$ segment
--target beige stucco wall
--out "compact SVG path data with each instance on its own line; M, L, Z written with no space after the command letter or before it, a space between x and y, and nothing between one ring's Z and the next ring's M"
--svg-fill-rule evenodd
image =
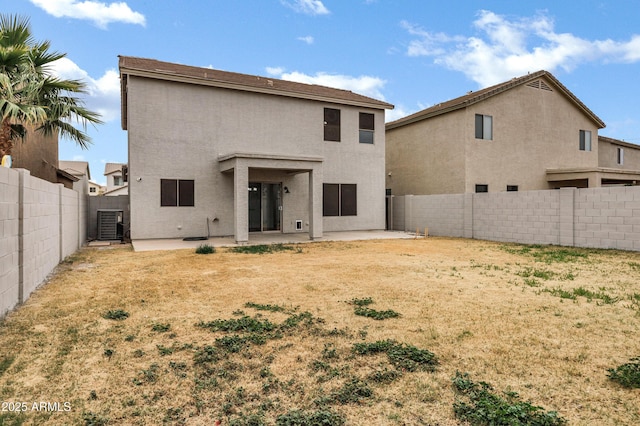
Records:
M640 170L640 146L626 143L617 143L604 140L599 140L599 167L629 170ZM621 165L617 163L617 148L623 148L623 164Z
M384 112L307 100L148 79L129 76L128 87L129 190L131 201L131 237L135 239L154 238L177 238L206 235L208 217L210 234L214 236L234 234L234 173L220 171L219 157L236 153L253 153L284 156L322 157L324 183L356 183L358 187L358 217L323 218L324 231L355 229L383 229L385 225L384 184ZM249 181L281 183L291 191L283 195L282 232L295 232L295 220L303 220L303 232L308 232L309 214L308 209L309 173L290 173L285 170L249 169ZM195 183L195 207L160 207L160 181L164 179L193 179ZM323 111L325 107L341 109L342 142L323 142ZM375 145L358 144L358 115L359 111L376 113Z
M526 86L519 86L465 108L399 128L392 129L387 132L387 173L392 172L392 177L387 176L387 185L396 195L411 194L430 194L474 192L476 184L488 184L490 192L506 191L507 185L517 185L520 191L547 189L546 168L597 167L598 149L597 125L555 87L553 92ZM475 113L493 116L493 140L475 139ZM590 130L592 135L592 151L579 151L579 130Z
M465 172L465 129L459 124L465 120L465 112L461 110L440 116L436 119L427 120L386 131L386 187L391 189L393 194L397 195L412 194L429 194L460 193L464 192Z

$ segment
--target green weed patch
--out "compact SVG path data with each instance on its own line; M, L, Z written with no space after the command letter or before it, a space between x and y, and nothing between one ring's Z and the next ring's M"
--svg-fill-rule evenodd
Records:
M626 363L608 371L608 377L612 380L627 388L640 388L640 357L630 358L630 362Z
M264 244L260 245L249 245L233 247L229 248L228 251L233 253L250 254L268 254L277 252L288 251L292 251L296 249L293 246L280 243L276 244L272 244L268 245Z
M121 309L117 309L113 310L109 310L103 314L103 318L113 320L124 320L129 317L129 313Z
M546 411L541 407L535 406L528 402L520 401L519 395L514 392L504 392L502 396L495 394L491 385L485 382L474 383L467 373L456 372L453 382L453 386L457 395L454 405L454 413L459 420L468 422L472 425L515 425L552 426L563 425L567 422L554 411Z

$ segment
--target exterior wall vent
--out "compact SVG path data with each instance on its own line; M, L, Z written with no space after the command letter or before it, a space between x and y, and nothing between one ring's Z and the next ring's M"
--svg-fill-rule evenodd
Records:
M530 87L543 90L552 91L553 91L544 81L540 80L536 80L526 84L529 88Z

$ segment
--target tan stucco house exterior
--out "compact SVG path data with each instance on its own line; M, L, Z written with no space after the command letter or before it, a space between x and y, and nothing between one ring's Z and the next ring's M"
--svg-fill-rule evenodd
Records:
M127 195L128 193L128 183L123 172L127 166L127 164L121 163L106 163L105 166L104 175L106 179L106 188L102 195L108 196Z
M517 191L549 189L564 187L593 187L616 184L633 184L640 181L640 146L598 136L598 131L605 127L605 123L549 72L539 71L444 102L387 124L386 129L386 188L394 195ZM617 163L618 148L623 148L624 164Z
M233 236L240 243L248 241L251 232L307 233L311 239L318 239L327 231L385 229L384 167L385 139L385 109L393 108L391 104L344 90L133 57L120 57L119 63L122 88L122 126L128 133L129 167L129 189L132 239L179 238L198 236Z

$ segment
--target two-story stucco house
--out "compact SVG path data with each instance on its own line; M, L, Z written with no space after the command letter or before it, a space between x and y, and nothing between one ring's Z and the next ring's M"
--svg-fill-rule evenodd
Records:
M106 189L103 194L104 196L128 195L128 184L125 180L125 177L123 171L128 165L121 163L106 163L105 168L104 175L106 179Z
M385 229L384 169L385 135L385 109L394 108L390 104L348 91L269 78L131 57L120 57L119 63L122 88L122 128L128 131L129 167L129 189L132 239L177 238L196 236L234 236L239 243L248 241L251 232L307 232L311 239L320 238L325 231Z
M539 71L441 103L386 125L386 186L394 195L490 192L553 189L567 186L578 187L595 187L610 184L633 184L638 178L639 162L634 159L637 146L618 141L626 152L625 167L613 163L617 152L615 148L609 148L615 140L598 138L598 130L605 127L604 122L597 116L548 71ZM600 159L607 150L612 150L609 161L601 164Z

